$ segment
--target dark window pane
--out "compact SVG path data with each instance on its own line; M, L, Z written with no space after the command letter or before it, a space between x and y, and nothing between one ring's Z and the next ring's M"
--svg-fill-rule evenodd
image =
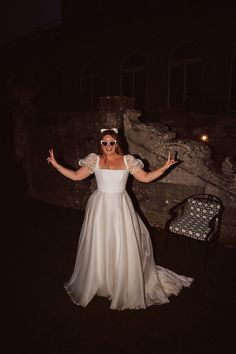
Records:
M132 73L130 72L128 73L123 73L122 76L122 95L128 96L132 96Z
M172 56L171 60L174 61L182 60L187 59L196 58L201 56L200 53L200 51L198 47L194 45L186 44L176 49L176 50Z
M186 99L187 103L193 104L197 104L199 102L200 98L200 94L201 76L201 63L191 63L187 65L187 69L186 86Z
M171 71L170 91L170 104L171 108L176 108L182 106L183 102L184 79L184 65L179 65L177 66L172 66Z
M131 69L137 67L144 67L144 57L139 55L133 55L129 57L125 60L125 61L123 65L123 69Z
M86 69L85 69L83 74L84 76L89 75L94 75L98 74L100 70L99 69L96 63L95 62L91 62L91 63L87 65Z

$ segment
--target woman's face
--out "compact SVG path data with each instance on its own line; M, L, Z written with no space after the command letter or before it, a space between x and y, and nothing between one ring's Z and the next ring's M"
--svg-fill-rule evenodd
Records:
M108 155L113 155L116 151L117 143L115 139L110 135L105 135L101 141L102 151L103 149L104 154L110 156Z

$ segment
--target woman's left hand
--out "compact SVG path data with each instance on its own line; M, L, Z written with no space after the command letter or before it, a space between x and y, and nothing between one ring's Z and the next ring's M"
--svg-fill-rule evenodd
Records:
M167 169L178 162L179 161L174 160L176 159L171 159L171 154L169 149L168 158L166 162L163 167L166 169Z

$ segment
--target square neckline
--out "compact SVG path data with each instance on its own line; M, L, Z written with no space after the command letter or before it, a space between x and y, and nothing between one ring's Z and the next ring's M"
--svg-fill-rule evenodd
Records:
M114 169L104 168L100 168L99 164L100 162L101 157L98 154L97 165L98 170L102 170L113 171L128 171L128 165L126 159L126 155L123 155L123 161L126 168L122 169Z

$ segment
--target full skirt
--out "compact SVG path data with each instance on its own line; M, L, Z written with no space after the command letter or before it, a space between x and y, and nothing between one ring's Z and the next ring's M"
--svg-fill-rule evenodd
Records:
M192 278L177 274L170 270L155 264L150 236L148 230L135 210L127 192L121 193L106 193L96 190L90 197L87 204L84 220L80 235L75 265L70 280L63 285L74 303L85 307L95 295L106 297L111 300L110 308L120 310L145 308L151 305L168 303L170 295L177 295L183 287L189 287L193 280Z

